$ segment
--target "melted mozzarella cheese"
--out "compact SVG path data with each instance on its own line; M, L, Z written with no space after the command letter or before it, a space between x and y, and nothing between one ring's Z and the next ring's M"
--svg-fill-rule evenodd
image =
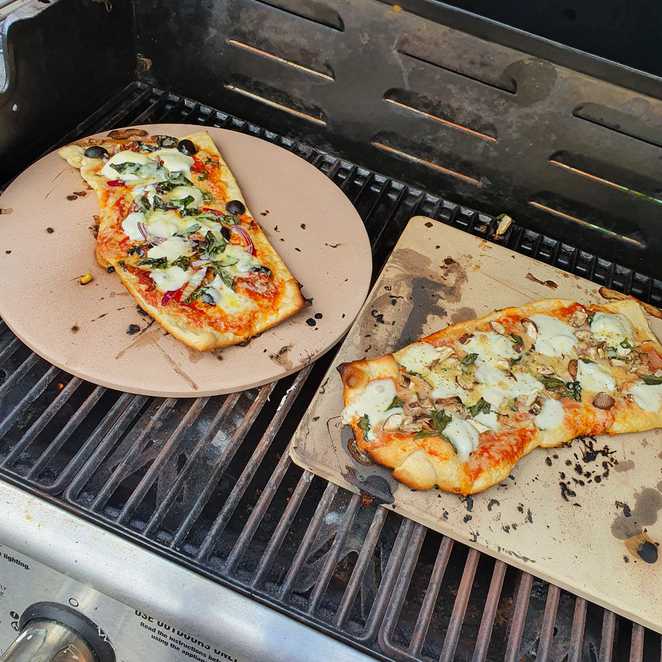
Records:
M442 355L439 349L425 342L417 342L406 347L394 354L397 362L404 367L407 371L420 374ZM226 251L230 248L229 246Z
M161 159L165 168L171 173L178 172L182 172L188 177L190 177L190 168L194 161L193 158L183 154L174 148L164 148L154 152L153 155Z
M142 154L128 150L121 151L109 158L101 170L101 175L110 180L119 179L123 181L136 181L142 178L139 175L126 172L120 173L111 166L126 163L134 163L142 166L150 163L150 159L146 156Z
M471 452L476 449L479 443L479 432L471 423L456 416L452 416L451 420L446 426L443 431L443 435L452 443L459 457L464 460L468 459Z
M255 301L236 292L226 285L220 277L216 276L209 284L206 290L214 300L217 306L226 312L235 314L236 313L247 312L256 307Z
M516 353L513 347L513 342L508 338L502 335L492 332L477 332L472 337L465 345L466 353L478 353L479 360L485 363L493 364L501 360L515 357Z
M624 316L620 314L616 314L597 312L594 315L590 325L591 332L595 339L605 342L608 346L616 348L617 355L624 356L629 354L631 350L628 346L624 347L620 343L632 344L633 338L633 330L630 321Z
M232 260L236 259L237 263L233 265L236 270L241 273L245 273L249 272L256 267L260 266L260 262L253 256L250 253L239 246L232 244L227 244L225 249L222 254L224 258L232 259Z
M132 212L122 221L122 228L124 232L131 240L138 241L144 238L138 227L138 223L144 223L145 217L143 213L137 212Z
M495 411L491 411L488 413L482 412L478 414L474 417L474 420L486 428L495 431L499 429L499 425L497 415Z
M156 259L165 257L170 263L180 257L191 253L191 247L187 241L179 237L172 236L162 243L149 249L147 254L149 258L153 258Z
M147 226L150 232L156 236L166 238L170 237L182 229L182 219L172 210L165 211L157 210L149 216Z
M144 195L146 195L149 205L152 206L156 192L153 184L142 186L137 186L132 189L131 194L134 201L139 200Z
M188 282L189 273L178 266L174 266L164 269L155 269L151 271L150 275L159 290L166 292L177 290Z
M402 408L387 409L397 394L393 379L380 379L370 381L364 389L342 411L342 422L347 425L355 419L367 415L370 424L370 428L367 435L367 439L375 439L374 428L394 414L402 414Z
M488 363L478 360L475 375L478 382L492 386L505 382L508 378L505 372L494 367Z
M642 409L649 411L658 411L662 406L662 384L658 385L649 385L642 382L638 382L628 389L636 404Z
M534 322L538 330L538 334L535 344L535 350L540 353L546 356L558 357L572 352L578 341L569 325L553 317L545 315L533 315L530 319Z
M579 360L577 366L577 373L576 378L580 383L582 390L593 392L605 392L614 391L616 387L616 383L612 375L605 371L596 363Z
M552 399L546 399L539 414L535 416L534 421L535 425L541 430L546 430L556 428L562 425L564 420L564 410L562 405L559 401Z
M510 395L515 398L520 397L532 397L543 390L543 385L529 373L519 373L515 375L515 380L510 389Z
M203 201L203 195L199 188L192 186L177 186L169 193L168 198L173 201L178 201L190 196L194 199L189 205L190 207L195 208L200 207Z

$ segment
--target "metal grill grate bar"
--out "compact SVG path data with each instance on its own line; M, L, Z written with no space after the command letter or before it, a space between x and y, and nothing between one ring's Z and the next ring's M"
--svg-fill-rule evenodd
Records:
M601 662L611 662L612 658L616 624L616 617L614 613L606 609L603 614L602 631L601 641L600 645L599 658Z
M454 659L467 605L473 585L474 578L480 557L480 553L474 549L470 549L467 558L464 570L447 630L441 654L439 658L440 662L450 662Z
M506 652L504 658L505 662L517 662L519 659L519 649L521 642L524 629L533 580L533 577L527 573L520 572L520 580L516 596L514 608L511 620Z
M644 629L641 625L633 624L632 630L630 651L629 658L629 662L642 662L644 655Z
M21 364L6 380L0 387L0 398L4 396L19 381L24 378L29 371L43 360L35 354L30 354ZM57 372L57 368L51 367L47 374L49 374L53 371Z
M453 542L450 538L444 537L440 545L435 563L421 608L416 623L408 651L415 659L420 653L423 645L429 628L433 612L448 563L453 546Z
M581 662L584 637L584 633L586 621L586 601L581 598L576 598L572 626L570 641L570 648L568 658L568 662Z
M492 576L487 597L485 603L483 614L479 628L474 651L472 658L472 662L481 662L486 659L487 654L500 597L507 567L505 563L497 560L495 562Z
M552 641L554 634L554 624L556 620L561 590L554 585L549 585L543 618L541 626L539 646L538 646L536 659L542 662L546 662L551 652Z

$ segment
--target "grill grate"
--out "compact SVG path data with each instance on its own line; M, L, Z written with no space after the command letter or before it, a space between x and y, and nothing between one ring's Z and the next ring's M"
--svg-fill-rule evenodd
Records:
M0 320L0 472L11 481L213 579L234 588L387 660L660 660L660 637L542 581L417 525L322 480L290 463L286 445L331 360L328 356L285 380L238 394L194 400L155 399L114 392L84 382L52 367L24 347ZM127 124L158 122L189 122L244 131L283 146L313 163L344 190L359 211L371 236L376 266L382 265L410 216L422 213L489 239L495 229L495 219L448 200L406 185L182 97L135 82L61 139L60 144L82 135ZM662 283L584 251L514 224L501 240L515 250L657 304L662 303Z

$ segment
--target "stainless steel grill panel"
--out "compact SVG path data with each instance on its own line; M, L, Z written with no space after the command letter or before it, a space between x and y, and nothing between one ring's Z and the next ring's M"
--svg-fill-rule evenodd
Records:
M374 500L351 494L293 466L286 451L289 438L329 364L330 356L280 382L234 395L181 401L120 394L71 377L32 354L0 322L0 471L3 477L217 581L235 588L387 660L660 660L660 637L593 605L380 508ZM342 188L358 209L372 239L376 265L382 264L411 214L423 213L489 239L495 228L494 219L446 199L406 185L172 93L134 82L59 141L125 124L174 121L226 127L265 138L308 159ZM662 283L564 243L514 225L503 240L515 250L658 304L662 303Z

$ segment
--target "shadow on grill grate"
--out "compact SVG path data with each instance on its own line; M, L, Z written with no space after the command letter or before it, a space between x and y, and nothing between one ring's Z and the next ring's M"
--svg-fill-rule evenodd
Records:
M4 476L211 578L231 586L383 658L403 660L660 660L660 637L578 598L444 538L293 466L286 451L288 441L329 364L331 356L283 381L239 394L193 400L156 399L104 390L71 377L34 356L0 323L0 469ZM418 190L184 98L134 82L60 141L123 125L156 122L186 122L224 127L250 133L285 147L313 163L344 190L359 211L371 236L376 267L382 265L411 215L424 214L489 239L497 228L495 219L438 196ZM513 249L656 304L662 303L662 283L585 251L513 224L501 241Z

